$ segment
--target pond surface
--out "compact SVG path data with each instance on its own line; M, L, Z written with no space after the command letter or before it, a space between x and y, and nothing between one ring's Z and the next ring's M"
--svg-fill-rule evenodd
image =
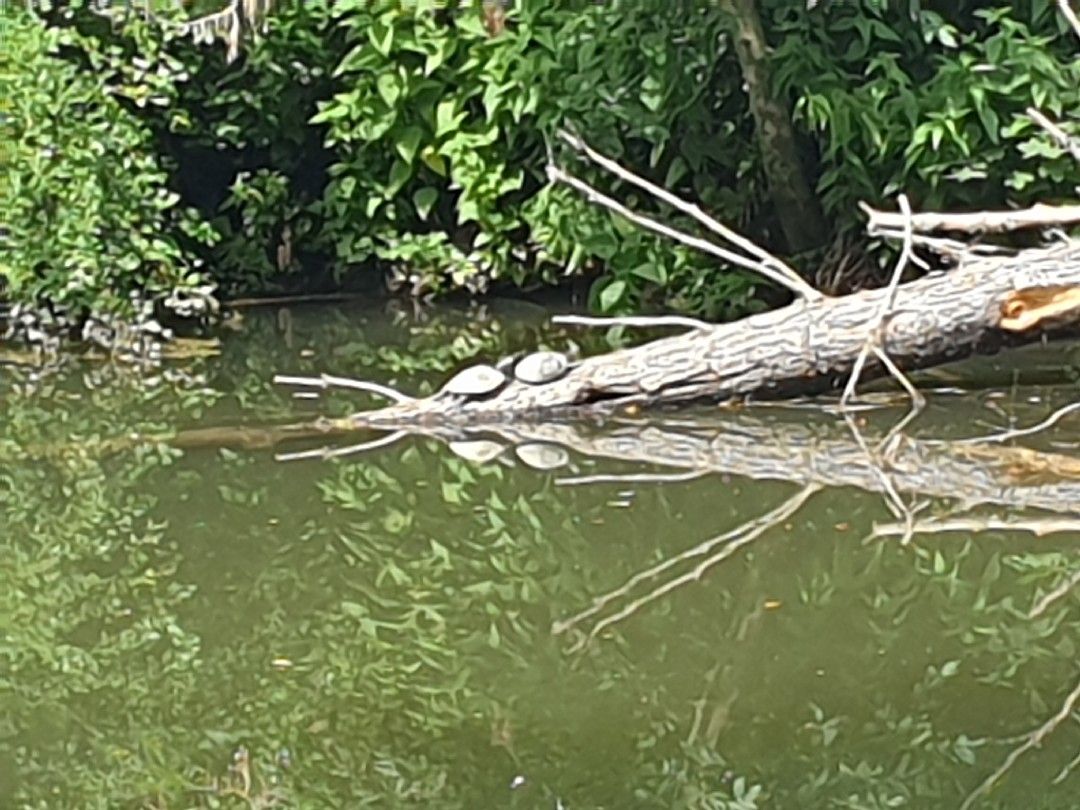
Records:
M0 367L0 807L865 808L1076 808L1080 782L1080 413L1065 413L1051 428L1005 441L952 442L1031 426L1078 399L1079 352L1067 346L1039 347L924 374L930 405L899 437L886 434L905 415L903 402L859 412L850 423L820 405L674 411L648 421L631 413L605 424L517 426L470 436L415 436L364 453L334 454L373 435L296 439L270 428L371 405L354 391L301 399L270 383L273 373L354 375L424 392L471 359L533 346L604 348L606 335L545 329L542 309L510 303L423 316L347 307L250 311L219 357L172 361L147 374L85 358L46 375Z

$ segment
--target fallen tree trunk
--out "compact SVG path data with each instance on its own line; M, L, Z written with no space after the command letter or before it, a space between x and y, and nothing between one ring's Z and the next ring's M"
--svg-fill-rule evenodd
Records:
M583 360L562 377L540 386L513 381L491 395L472 398L441 392L425 398L403 400L377 410L358 413L351 417L357 426L389 429L441 422L465 424L612 413L620 410L701 400L723 400L816 393L840 386L874 334L880 348L901 370L922 368L978 352L1040 339L1047 331L1076 321L1080 314L1080 242L1068 241L1054 247L1025 250L1009 256L965 256L955 270L934 273L896 288L865 291L842 297L803 298L784 308ZM872 358L864 373L880 376L886 367Z

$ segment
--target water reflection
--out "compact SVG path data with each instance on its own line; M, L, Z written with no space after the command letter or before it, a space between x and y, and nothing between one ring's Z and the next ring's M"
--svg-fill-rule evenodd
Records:
M267 383L274 373L353 373L432 386L472 355L493 356L566 337L543 333L539 313L503 321L464 313L421 322L367 311L297 311L286 321L292 346L278 335L283 319L253 315L220 356L167 366L155 380L96 365L3 387L0 423L0 657L0 791L15 806L86 806L777 807L1072 807L1078 785L1076 707L1080 492L1077 416L1007 442L952 442L1037 423L1077 396L1067 378L1042 376L1039 388L1012 388L1012 376L1052 362L1045 353L971 364L938 379L928 411L899 438L888 435L902 409L869 409L853 425L814 408L704 410L589 424L520 425L399 437L390 445L336 458L333 449L381 437L349 434L335 420L358 405L340 392L298 401Z

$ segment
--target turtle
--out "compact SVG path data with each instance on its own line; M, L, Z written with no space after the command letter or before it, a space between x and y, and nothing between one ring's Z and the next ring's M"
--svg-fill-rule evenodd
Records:
M554 381L566 373L571 365L569 358L565 354L551 351L539 351L527 355L518 361L513 368L514 377L521 382L533 385L538 385Z
M494 393L504 386L507 381L507 375L488 364L479 364L462 370L445 383L440 392L467 397L481 397Z
M454 454L468 461L479 464L490 462L500 455L504 451L504 446L494 441L483 439L475 439L473 440L461 440L448 442L448 447Z
M520 444L515 449L515 453L522 462L528 466L538 470L552 470L567 465L570 459L568 452L561 446L539 442Z

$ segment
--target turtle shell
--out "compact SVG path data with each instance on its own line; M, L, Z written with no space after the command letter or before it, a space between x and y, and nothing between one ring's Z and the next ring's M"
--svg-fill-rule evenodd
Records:
M504 446L494 441L482 439L462 440L449 442L449 449L456 455L468 461L476 463L486 463L495 459L505 450Z
M493 393L503 386L507 380L506 375L490 365L482 364L461 370L444 384L442 392L464 396L482 396Z
M557 352L541 351L524 356L514 367L514 377L524 383L536 385L550 382L562 376L569 369L570 363L566 355Z
M568 464L570 459L569 453L562 447L557 445L539 442L520 444L514 448L518 458L528 466L538 470L553 470Z

